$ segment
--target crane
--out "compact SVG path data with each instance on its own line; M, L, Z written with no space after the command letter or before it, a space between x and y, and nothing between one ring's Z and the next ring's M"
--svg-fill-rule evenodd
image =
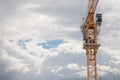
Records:
M100 0L88 0L88 4L87 15L85 21L83 18L83 22L80 28L81 28L82 33L83 37L83 41L84 41L83 45L83 49L87 50L86 51L87 61L87 76L88 80L98 80L97 77L97 59L96 54L97 56L98 49L100 46L100 44L98 42L98 38L97 38L99 33L99 29L101 25L102 21L102 14L98 13L100 14L96 14L96 21L94 20L95 18L95 12L97 5L99 1Z

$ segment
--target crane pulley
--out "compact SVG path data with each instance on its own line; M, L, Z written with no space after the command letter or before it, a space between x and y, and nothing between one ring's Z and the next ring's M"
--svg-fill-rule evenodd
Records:
M84 20L82 26L81 24L81 29L83 36L83 42L84 40L83 49L87 50L86 51L87 59L87 72L88 80L97 80L97 64L96 57L97 51L100 45L97 41L98 29L98 28L96 27L101 26L102 18L102 14L96 14L96 23L94 19L95 13L96 8L99 1L100 0L88 0L88 8L87 15L85 21Z

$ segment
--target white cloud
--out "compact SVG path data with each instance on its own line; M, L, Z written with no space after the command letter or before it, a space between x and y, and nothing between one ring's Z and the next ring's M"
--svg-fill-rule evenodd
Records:
M46 57L44 56L40 58L40 57L32 55L28 52L24 50L19 46L18 47L17 43L13 42L9 42L8 40L3 40L3 41L2 45L4 45L0 47L2 47L0 50L1 52L2 50L1 55L4 55L2 56L1 56L1 60L4 61L8 62L5 64L10 64L7 69L8 72L12 70L16 70L23 73L31 72L31 70L34 74L41 73L41 71L42 67L41 69L43 62L44 62Z
M58 48L59 51L64 51L64 53L71 53L82 54L80 53L85 51L82 49L82 43L78 41L73 40L69 41L71 40L67 40L68 42L61 44Z
M53 67L49 67L47 68L52 70L50 71L56 74L60 72L58 71L61 71L63 68L64 67L54 66Z
M22 71L20 72L25 73L29 72L29 67L28 69L27 64L23 63L22 60L16 58L16 57L10 55L5 51L7 50L1 49L1 54L0 58L2 58L0 60L7 62L9 63L7 64L11 63L10 64L6 70L6 72L10 72L8 71L13 70Z
M75 72L74 74L79 76L80 77L87 77L87 71L85 70L86 71Z
M66 67L71 70L76 70L74 71L80 70L80 66L78 64L72 63L71 64L67 64L67 66Z
M87 77L87 68L85 66L81 66L75 63L70 63L69 65L68 63L66 67L70 70L75 71L75 72L70 73L73 75L75 75L79 77Z
M116 74L120 74L120 70L117 68L113 68L109 66L102 65L98 65L98 71L99 73L98 74L102 76L108 75L109 73Z

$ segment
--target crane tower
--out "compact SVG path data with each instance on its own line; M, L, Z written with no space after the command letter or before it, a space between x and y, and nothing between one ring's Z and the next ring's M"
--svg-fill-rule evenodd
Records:
M84 41L83 45L83 49L87 50L86 51L87 61L87 74L88 80L97 80L97 61L96 56L98 49L100 46L99 42L98 44L98 40L97 36L99 33L99 29L101 25L102 21L102 14L96 14L96 18L95 16L95 12L97 5L99 1L100 0L88 0L88 8L87 15L85 20L83 20L83 22L80 28L81 28L82 33L83 37L83 41ZM96 20L96 21L94 20L95 18Z

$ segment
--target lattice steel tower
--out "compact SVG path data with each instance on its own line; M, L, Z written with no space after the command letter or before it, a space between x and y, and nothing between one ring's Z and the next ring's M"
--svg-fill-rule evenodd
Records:
M85 21L83 18L83 23L80 28L81 28L81 29L83 36L83 42L84 40L83 49L87 50L86 51L87 59L87 74L88 80L97 80L97 61L96 56L98 49L100 46L99 42L98 44L97 36L99 32L99 27L101 26L102 20L102 14L96 14L96 21L93 19L95 19L94 16L97 5L99 1L100 0L88 0L88 8L87 15Z

